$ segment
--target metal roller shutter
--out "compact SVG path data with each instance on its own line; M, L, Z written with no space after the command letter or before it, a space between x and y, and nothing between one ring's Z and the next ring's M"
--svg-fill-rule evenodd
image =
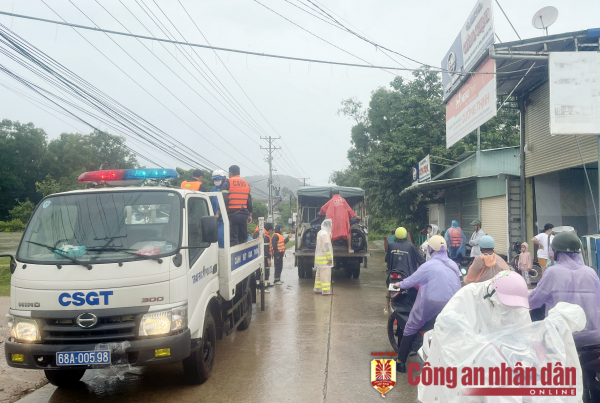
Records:
M550 119L549 84L547 82L528 95L532 104L526 106L525 117L525 140L529 150L525 156L525 165L526 177L532 177L581 165L581 159L574 136L550 136ZM585 164L598 161L597 136L579 136L579 142Z
M508 249L508 239L507 208L506 197L504 194L503 196L499 196L481 199L482 228L485 233L493 237L495 241L495 253L502 254L509 256Z

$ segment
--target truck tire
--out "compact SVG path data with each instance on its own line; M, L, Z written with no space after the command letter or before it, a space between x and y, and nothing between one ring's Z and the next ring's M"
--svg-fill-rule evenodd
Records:
M359 279L360 271L360 264L359 266L354 268L352 272L353 278L357 279L358 277Z
M352 278L353 274L353 269L350 267L345 267L344 270L344 274L345 278L349 278L348 279Z
M186 380L189 384L197 385L205 382L210 376L214 364L216 343L216 329L214 320L209 310L207 310L204 323L203 334L200 345L197 349L191 352L190 356L183 360L183 367Z
M304 274L305 278L312 279L313 277L313 267L311 263L305 263L304 268Z
M86 371L85 369L78 369L76 370L45 370L45 375L48 381L53 385L59 387L67 388L75 386L82 378Z
M238 326L238 330L246 330L250 325L252 317L252 293L248 292L246 297L246 301L241 303L243 313L247 313L245 318L244 319Z

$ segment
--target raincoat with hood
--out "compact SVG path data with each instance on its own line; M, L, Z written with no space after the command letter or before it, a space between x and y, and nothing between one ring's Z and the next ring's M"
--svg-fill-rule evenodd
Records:
M316 270L314 290L316 293L331 294L331 271L333 264L333 248L331 240L332 223L332 219L325 219L321 225L321 230L318 232L317 237L315 253L315 264Z
M579 347L600 344L600 280L594 270L584 264L580 253L570 252L555 252L557 259L557 263L547 269L537 286L529 295L530 309L538 308L546 303L546 314L561 301L579 305L583 308L587 318L587 323L584 329L572 335Z
M525 250L519 254L518 263L518 268L521 272L525 280L528 285L530 284L529 272L533 267L533 261L531 255L529 251L529 246L527 242L524 242L520 245L523 246Z
M430 260L419 267L417 271L409 277L399 283L399 287L404 290L419 286L417 297L414 305L410 313L408 321L404 329L403 335L408 336L416 333L429 321L441 312L446 304L461 287L460 276L458 266L453 261L448 258L445 246L442 246L441 250L436 252L431 249L432 255Z
M438 316L433 330L425 334L423 351L429 345L425 360L435 367L456 367L458 376L457 387L452 389L442 385L425 386L421 383L418 388L418 400L424 402L458 402L462 403L485 402L578 402L582 394L581 369L572 333L582 329L585 325L585 315L580 307L573 304L561 303L551 310L547 318L540 322L531 322L527 308L505 306L500 301L497 293L484 300L492 280L481 283L476 283L463 287L448 303L444 309ZM484 385L490 385L488 376L490 368L499 368L504 364L515 369L517 363L521 363L523 368L535 367L537 376L535 384L541 385L541 369L549 363L556 364L559 361L563 367L575 367L577 396L569 397L559 396L519 397L490 397L468 396L468 387L463 386L461 380L463 367L484 367Z
M496 253L490 254L481 254L475 257L470 267L467 275L464 279L464 283L467 284L486 281L492 279L497 274L503 271L510 270L508 264L500 257Z
M333 241L340 239L348 239L348 235L350 231L350 224L349 220L355 217L355 213L345 199L338 194L334 194L330 200L321 208L319 215L324 215L333 222L332 226L331 239Z
M473 233L469 242L469 245L472 247L470 255L473 257L477 256L481 254L481 250L479 245L479 241L481 237L485 236L485 232L481 229L477 230L479 231Z
M463 231L459 226L458 221L453 220L450 228L446 231L445 235L445 239L448 245L451 259L455 259L460 255L465 257L466 251L466 237Z

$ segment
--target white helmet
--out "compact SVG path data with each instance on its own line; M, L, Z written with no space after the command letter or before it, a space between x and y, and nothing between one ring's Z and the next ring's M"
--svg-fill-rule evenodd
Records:
M212 176L213 179L221 177L226 178L227 178L227 174L224 170L220 169L216 169L218 170L213 171Z

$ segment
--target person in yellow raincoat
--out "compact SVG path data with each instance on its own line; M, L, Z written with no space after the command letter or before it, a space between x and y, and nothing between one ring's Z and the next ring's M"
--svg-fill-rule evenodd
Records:
M315 253L315 262L316 272L314 290L317 293L321 293L324 295L333 295L331 284L331 272L333 265L333 248L331 240L332 223L332 219L325 219L321 225L321 230L318 232Z

